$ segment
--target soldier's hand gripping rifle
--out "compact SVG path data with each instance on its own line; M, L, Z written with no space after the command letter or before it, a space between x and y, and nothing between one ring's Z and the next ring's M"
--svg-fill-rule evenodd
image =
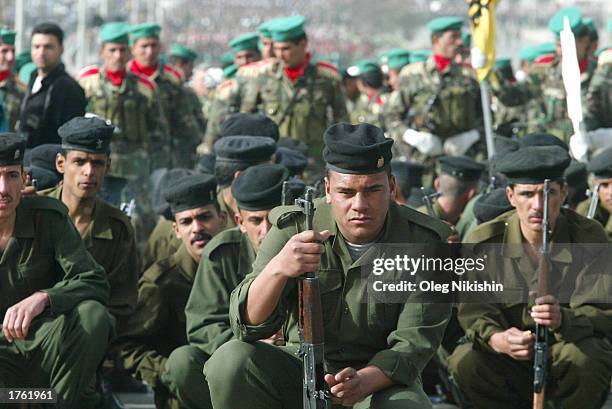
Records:
M429 195L425 193L425 188L421 186L421 191L423 195L422 199L428 211L428 214L432 217L437 218L433 207L433 203L438 197L442 195L442 193L440 192L436 192Z
M591 197L590 198L590 203L586 218L593 219L597 209L599 200L599 196L600 184L597 184L593 190L587 190L586 194Z
M298 278L298 329L301 343L299 353L303 362L303 409L331 409L331 394L324 378L326 374L324 360L324 333L320 293L319 280L315 272L307 272ZM313 230L314 207L313 202L313 188L307 188L304 199L295 199L295 204L301 207L306 217L306 230Z
M544 409L545 387L547 375L548 351L548 330L546 326L536 323L534 350L534 381L533 404L533 409ZM538 265L538 284L537 297L542 297L548 294L548 285L549 265L548 261L549 255L549 251L548 247L549 241L549 213L548 209L550 188L550 179L544 181L544 205L542 225L542 244L540 257Z

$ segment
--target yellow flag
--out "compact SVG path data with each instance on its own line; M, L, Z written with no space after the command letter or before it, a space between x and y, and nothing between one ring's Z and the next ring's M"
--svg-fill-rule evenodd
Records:
M477 72L478 81L483 81L492 69L495 63L495 51L496 35L495 12L497 0L466 0L469 6L468 15L472 31L472 39L473 47L478 50L472 52L472 63Z

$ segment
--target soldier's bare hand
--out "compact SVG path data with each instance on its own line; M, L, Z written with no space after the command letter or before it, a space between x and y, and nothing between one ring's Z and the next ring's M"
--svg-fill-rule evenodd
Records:
M21 191L22 196L31 196L36 195L37 190L36 186L34 186L32 177L30 173L26 174L26 181Z
M560 304L554 296L550 295L547 295L542 297L536 298L535 303L531 310L531 316L537 324L543 325L551 328L552 329L559 328L562 323L562 316Z
M41 292L37 292L7 309L4 318L2 326L3 333L9 343L11 343L15 340L21 340L26 339L31 322L34 318L43 312L45 308L49 305L49 298L47 293Z
M317 232L311 230L299 233L295 235L288 241L280 252L274 257L275 269L279 274L289 277L297 277L307 272L312 272L317 270L319 266L322 253L324 252L324 247L321 243L329 238L329 231Z
M327 374L325 376L325 380L331 387L332 400L336 403L345 406L351 406L363 399L368 395L363 386L362 378L357 370L349 367L342 370L335 375Z
M285 343L284 336L282 330L282 329L270 337L265 339L259 340L266 343L272 345L278 346L286 344Z
M533 355L534 334L529 331L522 331L517 328L513 327L505 331L497 333L491 336L489 340L489 344L496 352L506 354L519 361L526 361L531 359Z

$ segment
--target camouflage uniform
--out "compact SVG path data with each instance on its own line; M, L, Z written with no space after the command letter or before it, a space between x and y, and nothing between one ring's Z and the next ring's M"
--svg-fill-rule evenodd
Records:
M8 127L9 131L15 131L15 126L20 115L22 99L26 91L26 87L16 79L15 75L10 75L0 83L0 95L5 106L8 116Z
M600 55L600 62L593 75L585 100L585 123L588 130L593 130L599 128L612 128L612 50L603 52L602 56L607 55L603 60ZM601 63L607 59L609 61Z
M350 114L350 120L352 124L367 123L375 125L385 130L383 115L385 107L389 99L389 92L385 89L381 89L375 93L372 97L362 94L358 98Z

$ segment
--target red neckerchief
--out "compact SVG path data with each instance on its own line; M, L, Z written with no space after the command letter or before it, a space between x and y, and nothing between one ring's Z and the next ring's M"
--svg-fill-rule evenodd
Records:
M538 65L551 63L551 62L555 60L556 57L555 54L548 54L539 57L534 60L534 63Z
M305 69L309 63L310 61L310 57L311 57L310 53L306 53L304 60L301 64L296 67L293 68L285 67L284 70L285 75L292 81L290 82L294 82L300 77L304 74Z
M441 73L448 67L451 62L450 58L443 57L439 55L435 54L433 54L433 58L436 65L437 70Z
M370 104L376 98L375 102L378 106L382 105L382 100L379 94L379 91L377 90L373 90L368 97Z
M0 71L0 82L4 81L6 79L11 75L11 71L9 70L5 71Z
M105 73L107 77L113 85L117 86L121 85L126 74L126 70L125 69L118 71L112 71L108 69L105 69Z
M157 64L154 65L150 67L143 67L138 64L136 60L133 60L130 67L131 71L145 76L148 77L152 76L153 74L157 69Z
M582 73L586 72L588 67L589 59L590 58L586 57L579 61L579 65L580 73Z

